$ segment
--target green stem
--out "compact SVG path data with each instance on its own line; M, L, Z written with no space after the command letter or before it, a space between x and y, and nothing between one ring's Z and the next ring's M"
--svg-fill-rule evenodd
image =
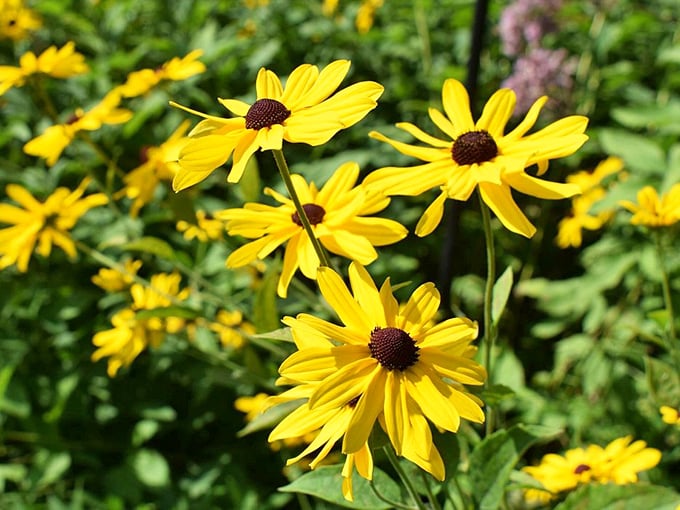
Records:
M383 449L388 459L394 468L412 499L419 510L427 510L427 508L421 500L413 484L401 466L394 450L391 444L387 444Z
M428 498L430 502L431 508L434 510L441 510L441 506L435 495L432 490L430 485L430 481L427 476L425 472L421 470L419 470L423 483L426 489Z
M319 259L321 266L331 267L328 257L325 250L316 236L312 226L301 203L293 184L290 171L284 156L282 150L272 150L276 164L289 194L293 202L303 227L308 236Z
M675 319L671 291L670 280L665 262L664 251L662 239L662 234L659 232L654 232L655 245L661 273L661 279L663 295L668 318L668 330L665 336L667 341L667 347L675 362L676 366L680 371L680 352L678 349L677 335L675 325Z
M488 387L492 381L493 367L493 353L496 337L496 332L492 322L492 307L493 289L496 269L495 264L495 253L493 233L491 227L491 221L489 208L478 193L482 217L486 251L487 267L487 275L485 287L484 302L484 337L483 342L485 349L485 357L484 362L487 373L487 379L484 386ZM487 415L485 424L487 437L493 432L494 424L493 425L494 415L493 410L489 405L487 408Z
M382 501L391 506L389 507L405 510L412 510L410 507L399 502L390 499L381 494L375 485L373 480L369 480L369 485L376 497Z

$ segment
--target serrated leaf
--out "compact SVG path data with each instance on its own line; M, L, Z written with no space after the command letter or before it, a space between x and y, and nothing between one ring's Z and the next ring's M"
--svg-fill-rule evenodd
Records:
M499 278L498 278L493 287L492 300L492 308L491 315L494 326L498 324L500 318L507 304L513 284L513 274L512 269L509 265Z
M120 248L129 251L139 251L155 255L161 258L169 260L175 260L176 256L174 251L170 244L158 238L146 236L124 244Z
M639 483L622 486L611 484L593 484L585 485L568 495L565 501L555 507L555 510L637 510L642 509L665 510L675 510L680 503L680 494L667 487L649 485Z
M537 442L547 440L558 434L561 430L550 427L520 424L506 430L500 430L487 437L476 446L470 457L469 471L473 497L475 501L475 508L482 510L494 510L500 507L508 480L513 469L527 448Z
M201 316L202 311L179 306L170 306L166 307L161 307L145 310L140 310L135 313L135 317L139 320L144 320L152 318L167 318L172 317L177 318L192 319Z
M386 510L394 508L377 497L367 481L355 472L352 477L354 501L350 502L345 500L342 494L342 465L320 467L303 475L286 486L278 489L283 492L290 492L307 494L346 508L370 510ZM400 486L385 473L377 468L373 469L373 483L379 493L385 498L395 501L401 501Z

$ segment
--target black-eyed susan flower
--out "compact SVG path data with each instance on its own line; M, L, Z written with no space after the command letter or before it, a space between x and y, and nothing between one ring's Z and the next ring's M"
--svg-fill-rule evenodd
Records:
M115 292L123 290L130 287L133 283L133 279L142 265L142 261L138 260L128 259L123 264L122 270L111 268L101 268L96 275L91 278L92 282L99 287L108 292Z
M663 227L672 225L680 220L680 184L675 184L668 192L660 196L652 186L644 186L637 194L637 204L630 201L621 201L620 205L634 214L629 222L634 225L642 225L650 227Z
M0 96L13 87L19 87L23 85L28 77L39 73L62 79L88 72L89 68L84 59L83 55L75 51L75 46L74 42L69 42L61 48L50 46L38 56L30 51L20 56L19 67L0 65Z
M675 425L680 425L680 411L676 408L669 406L664 405L660 407L659 411L661 415L663 422L668 424Z
M477 324L465 318L452 318L437 324L433 322L440 303L440 295L431 282L419 286L402 309L394 297L389 279L378 289L365 269L354 261L349 268L351 292L338 274L328 267L319 267L317 279L321 293L340 319L342 326L305 314L284 318L283 322L290 327L298 350L285 360L279 368L283 384L307 385L316 384L306 404L310 412L320 414L344 411L350 416L344 427L342 450L344 454L357 454L364 449L374 425L378 422L387 434L397 454L405 457L440 480L444 480L445 468L439 452L433 443L428 420L440 429L456 433L463 419L478 423L485 419L480 400L468 392L464 385L482 385L486 377L486 370L472 359L477 349L472 344L478 333ZM290 418L285 427L307 427L303 422Z
M24 5L23 0L0 0L0 39L7 38L17 41L24 39L29 33L38 29L42 26L41 18L33 11Z
M109 199L101 192L82 197L91 180L86 177L74 191L64 187L59 187L43 202L38 201L27 189L17 184L8 184L5 191L9 198L18 203L20 207L7 203L0 203L0 223L5 223L13 226L0 229L0 270L15 264L19 272L26 272L30 258L34 250L43 257L49 257L53 245L60 247L71 259L75 259L77 253L75 244L68 232L73 228L80 218L92 208L106 204Z
M182 58L178 57L173 58L156 69L144 69L132 72L128 76L125 83L116 89L122 96L127 98L140 96L146 93L162 81L166 80L173 81L181 81L201 73L205 72L206 68L204 64L197 59L204 53L200 48L192 51Z
M572 206L570 214L559 222L558 227L557 243L561 248L578 247L582 245L582 230L598 230L615 214L613 209L602 210L595 214L589 213L592 206L606 196L606 190L601 184L603 180L610 175L620 172L623 168L623 162L620 158L610 157L600 163L593 172L581 171L567 176L566 182L576 184L581 188L581 194L572 198Z
M188 240L197 239L202 242L207 242L211 240L217 240L222 239L225 226L223 221L216 219L210 214L199 209L196 213L196 223L192 224L183 220L178 221L176 225L177 230L183 233L184 238Z
M258 150L280 150L284 141L318 146L327 142L339 131L355 124L376 106L377 98L382 94L383 88L380 84L369 81L356 83L334 94L349 71L350 61L339 60L331 63L320 71L313 65L305 64L298 67L289 75L284 88L276 74L264 68L260 69L256 82L256 101L251 105L237 99L219 99L220 103L237 117L227 119L202 113L174 103L170 104L205 118L188 134L192 140L180 152L179 163L181 168L173 182L173 188L178 191L202 181L214 170L225 163L233 156L233 164L227 179L229 183L239 181L251 156Z
M516 94L508 89L502 89L493 94L485 106L481 117L475 122L472 117L467 91L458 80L450 79L444 83L442 97L445 115L433 107L428 110L433 123L450 139L440 139L426 133L413 124L405 122L396 125L429 147L411 145L393 140L377 132L369 133L374 138L388 143L400 152L427 162L421 165L406 168L388 167L377 170L368 175L364 183L379 188L389 195L415 196L434 188L439 188L441 193L424 213L416 227L416 235L423 236L431 233L440 222L446 198L466 201L477 187L482 198L507 229L528 237L534 236L535 228L514 201L511 190L546 199L568 198L580 192L577 185L546 181L528 174L524 169L537 164L539 176L547 170L549 160L567 156L575 152L588 139L584 133L588 119L581 116L570 116L552 123L539 131L525 136L535 123L541 109L547 100L545 96L538 99L521 122L509 133L503 133L515 107Z
M188 140L185 135L190 126L190 121L183 121L165 142L158 146L144 147L141 152L142 163L123 177L125 187L115 196L125 196L132 201L130 215L135 218L143 206L151 201L158 185L162 181L171 181L177 173L179 167L176 161L181 149Z
M138 283L133 284L130 289L133 305L116 313L111 320L114 328L96 333L91 341L98 348L91 356L93 363L108 356L107 372L110 377L114 377L120 368L129 366L147 347L158 347L163 341L166 334L177 333L185 327L185 319L178 317L155 317L139 318L136 313L141 310L151 310L168 307L174 302L186 300L189 296L189 289L180 290L181 276L177 273L159 273L151 277L149 286L144 286Z
M632 442L632 436L626 436L614 440L604 448L598 445L590 445L585 448L577 448L566 451L564 456L553 454L545 455L538 466L528 466L521 469L543 485L544 490L538 489L530 489L524 492L525 499L532 501L546 502L582 484L595 483L612 483L621 485L638 482L638 473L651 469L658 464L661 458L661 452L653 448L648 448L645 442L640 440Z
M405 227L393 220L367 216L382 210L388 206L390 199L379 193L371 192L360 186L354 187L360 171L358 165L351 162L340 166L319 191L313 183L308 184L301 175L292 175L292 182L317 238L324 247L333 253L365 265L374 261L378 255L374 247L392 244L404 238L407 234ZM238 235L256 240L237 249L227 258L227 266L233 268L243 266L258 258L263 259L279 246L287 242L281 275L278 285L278 295L286 297L289 284L298 267L307 278L315 279L320 261L304 228L292 200L269 188L264 191L281 204L277 207L255 203L246 204L243 208L215 212L217 219L225 220L229 235Z
M69 145L80 131L93 131L100 129L102 125L120 124L128 121L132 116L132 111L122 108L118 108L120 101L120 94L114 91L106 95L103 100L87 111L78 108L70 119L66 122L48 127L42 134L32 139L24 145L23 150L27 154L44 158L48 166L53 166L56 162L65 148Z

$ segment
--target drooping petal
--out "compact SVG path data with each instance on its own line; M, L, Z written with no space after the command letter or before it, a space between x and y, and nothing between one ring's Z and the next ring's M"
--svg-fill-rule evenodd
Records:
M439 224L443 216L444 208L444 204L447 198L447 192L442 192L427 208L419 220L416 226L415 232L417 236L422 237L430 234Z
M526 217L514 201L508 186L500 186L488 183L480 183L479 188L483 200L491 209L505 227L514 232L523 235L528 238L532 237L537 230Z
M375 363L371 373L364 376L364 384L358 388L361 395L356 405L345 435L342 447L343 453L354 453L360 450L368 440L376 420L383 410L385 389L386 372L380 365ZM371 361L375 362L372 358Z
M578 185L570 183L557 183L536 178L524 172L519 172L515 173L509 173L504 176L504 181L512 188L525 194L544 199L560 199L572 197L581 193L581 189Z
M452 432L457 432L460 425L460 415L457 410L446 397L450 393L450 389L444 385L439 387L430 379L429 374L419 368L420 364L417 363L407 371L404 381L409 395L417 404L424 415L436 425L442 429ZM444 389L445 393L441 391Z
M340 407L347 404L358 396L366 393L371 385L371 381L376 378L376 374L381 371L376 359L365 357L365 350L358 346L344 346L333 350L338 354L347 355L346 350L361 356L345 365L339 365L335 359L333 360L335 369L333 373L326 375L321 379L317 388L311 396L309 402L311 408L328 406L333 407ZM355 408L355 412L359 409L360 400ZM310 365L313 365L313 359L309 358ZM371 394L368 399L373 399L375 394ZM382 398L380 403L382 408Z

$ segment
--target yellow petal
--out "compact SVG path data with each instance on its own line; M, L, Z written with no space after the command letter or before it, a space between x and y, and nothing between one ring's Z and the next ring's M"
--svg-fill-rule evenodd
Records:
M576 184L551 182L536 178L524 172L510 173L504 176L504 181L513 188L525 194L544 199L560 199L572 197L581 193L580 187Z
M257 99L269 98L270 99L279 100L283 92L283 89L280 81L276 74L271 71L264 68L261 68L258 73L256 80L256 91Z
M372 138L385 142L389 144L403 154L417 158L423 161L434 162L447 161L450 165L454 165L449 148L441 148L423 147L411 145L391 139L375 131L371 131L368 135Z
M484 108L481 116L476 124L476 129L481 130L485 130L495 139L502 137L505 127L511 116L515 107L516 99L515 93L509 89L501 89L494 93L487 102Z
M402 321L398 327L408 333L413 337L417 336L422 328L436 315L441 300L439 293L432 282L428 282L415 289L401 313Z
M443 85L442 94L442 100L445 113L451 121L455 130L454 140L461 134L475 130L475 124L470 109L469 96L463 84L454 79L447 79Z
M371 374L364 376L368 381L358 388L361 395L356 405L345 435L342 447L343 453L354 453L360 450L368 440L374 425L378 417L383 410L384 405L390 405L385 400L384 394L385 390L386 371L376 364Z
M416 226L415 232L417 236L422 237L430 234L439 224L443 216L444 206L447 196L447 192L442 192L428 207L419 220Z
M513 199L509 187L505 186L500 186L488 183L480 183L479 188L483 201L488 205L504 226L513 232L520 234L528 238L533 237L536 229L521 211Z
M338 316L345 325L357 332L365 332L366 335L370 334L375 325L354 299L339 275L329 268L325 267L321 267L318 271L317 279L321 293Z

